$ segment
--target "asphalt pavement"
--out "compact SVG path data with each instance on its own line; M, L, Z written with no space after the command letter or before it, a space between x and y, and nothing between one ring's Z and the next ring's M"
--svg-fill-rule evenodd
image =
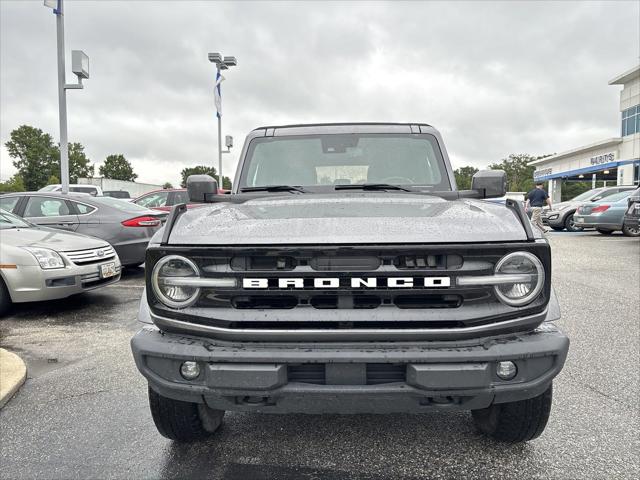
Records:
M143 282L143 270L129 271L119 284L67 300L18 306L10 316L0 320L0 346L18 353L28 364L28 379L16 396L0 411L0 479L35 478L50 479L165 478L264 479L529 478L636 478L640 477L639 397L640 240L616 235L605 237L596 233L551 233L554 284L564 313L559 324L572 339L566 367L555 382L553 411L543 436L525 445L510 446L491 441L475 431L469 413L376 416L372 415L323 416L228 413L223 427L213 439L202 444L178 445L158 435L148 410L145 380L137 372L129 348L129 339L140 326L135 319Z

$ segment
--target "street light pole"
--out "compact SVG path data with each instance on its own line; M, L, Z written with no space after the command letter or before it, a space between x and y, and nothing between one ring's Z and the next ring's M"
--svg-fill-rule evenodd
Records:
M57 56L58 78L59 115L60 135L60 151L61 183L62 193L69 193L69 169L68 148L67 117L65 65L64 34L64 29L63 0L58 0L58 4L54 12L56 16L57 40Z
M218 175L218 179L219 189L223 189L223 180L222 157L222 127L221 129L222 118L221 120L222 115L219 111L217 116L218 130L218 162L219 166ZM216 64L217 75L216 76L216 82L218 82L218 78L221 74L220 64ZM220 88L220 84L216 84L216 89Z
M208 60L216 65L216 83L214 93L217 113L218 127L218 185L221 190L223 187L222 154L224 153L222 149L222 136L221 119L222 115L221 106L221 90L220 86L221 82L225 78L221 76L221 71L229 68L229 67L237 65L237 61L235 57L231 56L227 56L223 57L221 54L216 52L217 53L208 53Z
M78 78L78 83L74 84L66 84L65 63L64 30L64 9L63 0L44 0L44 5L53 9L53 13L56 15L57 45L58 92L59 106L60 144L60 166L61 170L60 175L62 193L69 193L69 164L68 149L67 116L66 89L83 89L82 79L89 78L89 58L84 52L76 50L72 51L72 71Z

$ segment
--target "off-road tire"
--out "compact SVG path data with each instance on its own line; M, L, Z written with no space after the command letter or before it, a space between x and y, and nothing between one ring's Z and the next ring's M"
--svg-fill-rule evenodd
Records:
M626 236L632 237L636 237L640 236L640 227L632 228L626 225L623 225L622 233Z
M611 235L613 232L613 230L602 229L596 228L596 231L601 234L606 235Z
M473 410L472 415L478 429L483 433L501 442L516 443L525 442L537 438L544 430L550 414L552 399L552 385L541 395L525 400L498 404L494 404L487 408L479 410Z
M568 232L578 232L583 231L583 228L581 227L576 226L576 225L573 219L574 219L574 215L575 214L571 213L565 218L564 227Z
M10 309L12 305L12 303L10 295L3 279L0 276L0 317L4 316Z
M155 425L160 434L167 438L180 442L190 442L204 440L212 436L221 425L225 410L214 410L202 404L180 401L162 396L149 387L148 391L150 408Z

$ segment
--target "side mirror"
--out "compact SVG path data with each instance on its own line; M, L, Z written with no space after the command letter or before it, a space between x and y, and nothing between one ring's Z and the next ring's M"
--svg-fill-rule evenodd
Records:
M506 173L502 170L482 170L474 174L472 178L471 189L480 192L483 198L497 198L505 196L507 191L506 184Z
M218 194L218 186L216 181L210 175L190 175L187 179L187 189L189 197L189 201L195 203L203 203L207 202L210 196Z

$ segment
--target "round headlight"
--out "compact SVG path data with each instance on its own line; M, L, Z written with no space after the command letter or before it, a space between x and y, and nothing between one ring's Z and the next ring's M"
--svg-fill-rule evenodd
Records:
M533 254L526 252L514 252L505 256L496 264L495 271L495 275L516 275L522 277L524 281L509 283L503 283L495 285L494 289L496 294L500 301L510 306L522 306L532 302L540 293L543 289L545 278L545 273L544 268L540 260Z
M157 298L164 304L173 308L184 308L194 303L197 299L200 292L200 288L187 285L182 285L179 280L188 277L199 277L199 272L197 267L194 262L184 257L176 255L169 255L159 260L155 265L151 276L151 280L153 291Z

